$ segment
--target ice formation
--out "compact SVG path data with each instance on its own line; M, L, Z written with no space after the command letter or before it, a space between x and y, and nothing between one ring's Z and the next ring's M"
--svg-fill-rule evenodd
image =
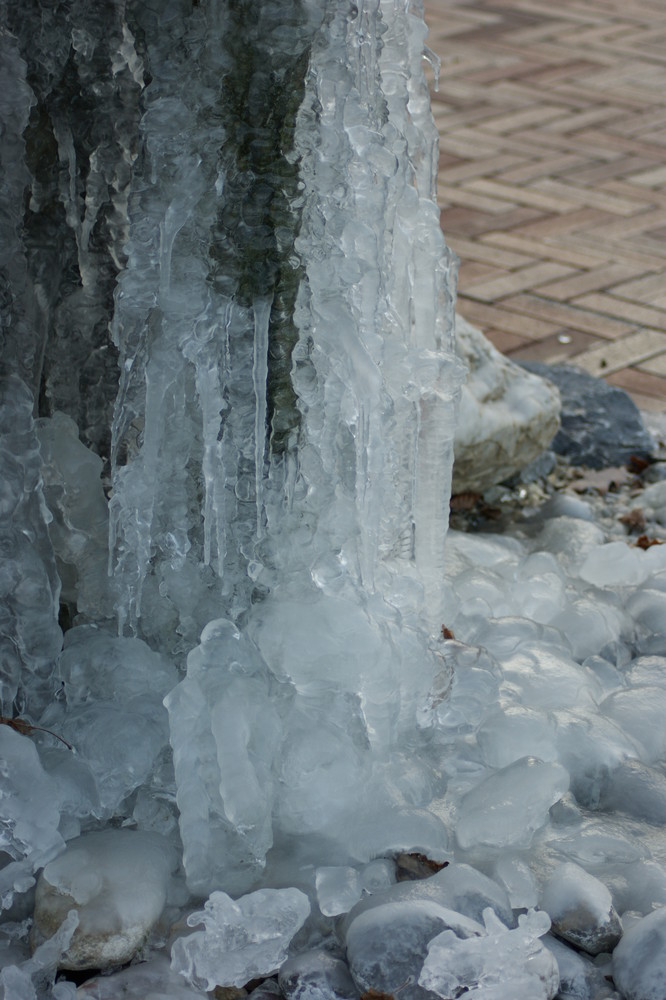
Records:
M99 941L83 964L97 970L114 939L131 937L135 966L81 988L84 997L109 995L183 997L264 977L251 995L353 999L369 988L403 996L553 997L561 976L580 997L612 996L612 969L622 996L646 1000L664 967L663 953L641 969L640 956L662 933L666 893L664 734L666 545L640 550L605 532L581 500L554 500L511 534L446 533L455 406L462 375L451 343L455 264L440 231L434 192L436 138L422 66L426 31L417 4L399 0L164 0L160 3L0 0L0 106L3 211L0 215L0 696L1 990L6 1000L71 1000L75 985L54 975L89 919ZM551 881L576 865L584 903L605 911L609 895L626 931L612 958L598 956L593 970L546 931L578 908L579 895ZM59 916L39 937L34 928L52 886ZM426 879L397 883L401 855ZM652 488L649 510L660 519L664 491Z

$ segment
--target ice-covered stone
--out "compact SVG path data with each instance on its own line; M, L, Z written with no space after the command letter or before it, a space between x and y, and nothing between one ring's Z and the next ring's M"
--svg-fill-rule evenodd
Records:
M59 966L66 969L110 968L128 962L143 944L162 912L167 898L170 873L175 864L173 849L157 834L110 829L86 834L70 842L64 852L44 868L37 885L32 943L38 945L57 931L71 910L75 911L78 921L77 929Z
M483 334L461 316L457 316L457 341L459 354L468 366L469 372L461 397L459 421L454 442L453 490L457 493L472 491L482 492L524 468L548 447L559 427L560 396L552 384L526 372L503 356L487 341Z
M662 770L646 765L635 759L627 759L607 774L600 789L599 808L611 811L623 812L637 819L659 825L666 824L666 776Z
M613 976L617 986L626 1000L662 1000L666 981L666 907L661 907L643 918L628 928L622 939L613 952Z
M551 935L545 935L542 939L543 943L553 955L557 961L560 983L557 996L562 1000L602 1000L613 995L612 987L604 977L602 971L589 959Z
M569 775L559 764L546 762L527 756L491 774L466 793L461 802L456 832L457 843L465 850L519 848L528 847L535 832L547 821L549 808L569 789Z
M600 710L617 724L620 728L637 746L641 760L648 765L666 757L666 732L661 724L666 708L666 688L653 685L642 685L634 688L621 690L610 695L601 703Z
M302 952L288 959L280 968L278 980L282 995L289 1000L359 1000L360 995L347 965L341 958L321 949L315 949L310 951Z
M578 865L566 862L555 870L543 889L541 904L551 919L553 932L565 940L592 955L612 951L622 935L622 925L613 905L611 894L605 885Z
M482 926L472 919L429 899L408 899L385 902L362 911L347 922L345 934L346 953L353 978L361 994L371 990L403 996L410 1000L425 1000L427 992L417 984L430 941L444 930L449 930L453 937L460 936L465 938L482 933Z
M345 931L359 915L376 907L394 903L427 901L456 912L479 923L486 908L490 907L507 926L513 923L513 915L509 898L505 890L491 878L467 864L452 862L428 878L399 883L361 899L341 922L341 933Z
M202 992L186 983L183 978L171 969L170 962L166 955L160 954L145 962L134 964L110 975L96 976L82 984L77 991L78 1000L157 1000L202 1000Z
M545 914L533 910L518 917L518 927L512 930L503 925L490 909L484 914L485 934L461 938L448 929L430 941L427 955L418 981L421 986L443 998L457 997L463 994L475 1000L504 1000L508 995L514 1000L552 1000L558 990L559 976L556 960L539 939L548 931L550 922Z
M72 984L54 984L56 973L64 955L69 947L78 925L78 915L73 910L65 915L61 924L48 939L42 942L34 951L31 957L18 965L14 964L5 965L0 971L0 995L3 1000L41 1000L46 997L50 1000L74 1000L75 990Z
M243 986L252 980L276 972L286 959L288 944L305 922L310 912L310 904L306 895L296 888L282 889L262 889L244 896L235 901L221 891L212 892L203 910L189 914L188 923L191 927L203 927L184 937L177 938L172 947L171 969L201 989L211 990L217 986Z

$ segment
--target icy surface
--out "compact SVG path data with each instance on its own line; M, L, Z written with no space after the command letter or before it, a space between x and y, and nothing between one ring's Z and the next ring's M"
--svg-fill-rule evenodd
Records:
M575 864L568 863L558 867L553 873L543 890L541 905L552 920L553 932L592 955L611 951L621 937L622 927L612 903L611 893L603 883Z
M516 1000L552 1000L558 990L559 978L556 961L539 939L549 928L550 923L546 914L533 911L519 917L518 927L512 931L506 928L491 911L487 910L484 915L486 933L461 939L451 931L445 931L431 941L419 980L420 985L442 997L456 996L462 994L482 1000L504 1000L509 993Z
M310 914L310 904L305 894L294 888L277 890L263 889L234 901L223 892L213 892L202 910L188 916L188 923L192 928L202 924L203 929L176 940L172 949L172 970L200 987L211 991L216 985L241 987L252 980L276 972L286 959L289 942Z
M658 1000L663 996L666 977L666 908L661 908L644 917L627 930L622 940L613 953L613 975L617 985L627 1000Z

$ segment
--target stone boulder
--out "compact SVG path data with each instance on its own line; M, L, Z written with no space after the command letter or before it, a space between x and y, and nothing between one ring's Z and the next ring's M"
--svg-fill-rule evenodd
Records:
M459 415L454 441L453 493L481 492L521 471L547 449L559 428L560 400L558 390L551 382L524 370L499 353L480 332L462 317L457 316L457 352L470 371L462 392Z

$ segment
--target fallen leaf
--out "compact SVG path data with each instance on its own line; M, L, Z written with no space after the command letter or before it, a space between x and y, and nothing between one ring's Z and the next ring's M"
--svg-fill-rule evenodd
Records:
M635 475L639 475L650 467L651 463L649 460L641 456L635 455L631 455L631 456L626 464L629 471Z
M476 508L482 499L482 494L471 492L464 492L451 496L450 507L451 511L456 512L470 511Z
M447 627L442 623L441 630L441 634L443 639L448 640L455 640L455 636L452 630Z
M645 534L639 537L634 544L635 546L645 550L655 545L660 545L664 543L657 539L651 539Z
M437 862L420 853L401 853L396 857L397 877L398 881L419 880L427 878L447 867L449 862Z
M0 725L5 725L22 735L28 736L32 735L35 731L45 732L52 736L64 744L69 750L73 749L72 745L62 737L48 729L40 726L36 726L29 723L24 720L18 718L0 717Z

